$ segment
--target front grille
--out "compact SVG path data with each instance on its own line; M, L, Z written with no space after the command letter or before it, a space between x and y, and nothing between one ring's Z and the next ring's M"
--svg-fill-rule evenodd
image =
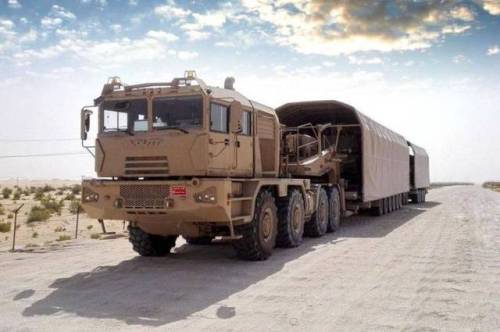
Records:
M125 158L125 175L164 175L169 173L168 166L168 160L166 156L130 156Z
M165 200L169 195L169 185L147 185L134 184L130 185L120 185L120 195L124 200L124 207L131 209L161 209L165 208Z

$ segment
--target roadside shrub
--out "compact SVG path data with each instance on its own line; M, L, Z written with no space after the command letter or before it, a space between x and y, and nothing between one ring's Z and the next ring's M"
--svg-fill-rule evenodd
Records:
M68 195L67 193L64 199L65 200L71 200L69 201L75 200L76 196L72 193L69 193Z
M49 210L43 207L39 206L33 206L28 216L27 222L29 223L34 222L40 221L44 221L48 220L51 216L51 214Z
M70 240L72 238L68 235L61 235L55 240L59 242L64 241Z
M40 201L43 207L48 210L52 213L57 213L59 216L61 213L61 211L64 205L63 201L58 201L55 199L50 195L43 197Z
M32 234L32 238L36 238L40 235L36 232L33 232Z
M11 213L9 213L7 216L8 219L11 219L15 216Z
M93 225L88 225L87 228L87 230L91 230L93 227Z
M67 230L63 227L61 226L59 226L55 228L54 231L55 232L62 232Z
M92 239L100 239L100 236L102 236L98 233L92 233L90 237Z
M12 189L7 187L6 187L2 189L2 195L4 199L8 199L10 196L12 192Z
M58 190L55 194L56 196L60 196L64 195L64 191L62 190Z
M45 184L42 188L41 186L41 191L45 193L52 192L50 191L55 191L55 188L51 186L46 184L46 186Z
M82 211L82 209L80 204L80 200L72 200L69 207L69 210L72 214L76 214L78 210L79 208L81 213Z
M77 184L70 186L71 193L74 195L79 195L81 191L81 185Z
M11 223L9 222L0 222L0 231L1 233L5 233L10 232L11 228Z
M19 200L21 197L21 192L20 190L16 190L16 191L13 196L13 200Z
M0 215L4 215L5 213L5 211L3 206L0 202Z
M43 191L39 190L36 190L34 194L34 199L40 201L44 198L44 195Z

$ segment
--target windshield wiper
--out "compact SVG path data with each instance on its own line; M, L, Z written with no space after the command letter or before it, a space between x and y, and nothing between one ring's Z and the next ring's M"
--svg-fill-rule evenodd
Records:
M182 132L186 134L190 133L189 132L183 128L175 126L165 126L163 127L157 127L154 129L159 130L177 130Z

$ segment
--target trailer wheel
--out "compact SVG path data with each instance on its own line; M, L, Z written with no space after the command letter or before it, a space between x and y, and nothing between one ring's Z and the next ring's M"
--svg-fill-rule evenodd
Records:
M277 229L278 225L277 210L274 198L271 192L267 191L261 191L258 195L256 200L255 207L254 216L251 223L236 227L236 232L243 237L233 242L233 246L238 256L243 259L256 261L267 259L271 254L276 243Z
M328 225L328 212L329 208L328 197L325 190L321 188L319 193L318 202L318 207L316 211L312 216L310 221L305 224L304 228L304 232L307 236L314 237L321 237L326 233Z
M163 236L150 234L145 232L138 227L134 227L129 225L128 227L129 235L129 241L133 246L133 250L138 253L142 256L164 256L170 253L170 250L175 246L177 235L167 236Z
M370 214L373 216L380 216L384 214L384 201L383 199L379 199L377 203L378 205L370 209Z
M381 198L383 209L383 213L384 215L388 213L389 212L388 209L388 198L383 198L382 200Z
M277 246L286 248L299 246L302 243L304 231L304 215L305 213L304 200L300 191L296 189L291 189L287 198L280 199L278 203L278 232L276 240Z
M340 195L337 187L332 187L329 193L329 208L327 232L334 232L338 230L340 226L341 217L340 204Z
M213 237L211 236L204 236L200 237L184 237L187 243L191 245L208 245L212 243Z

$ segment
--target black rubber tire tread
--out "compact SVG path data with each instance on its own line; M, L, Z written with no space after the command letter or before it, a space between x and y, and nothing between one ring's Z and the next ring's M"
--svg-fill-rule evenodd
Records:
M322 200L325 205L326 203L326 222L322 223L319 219L319 215L317 211L313 214L311 218L304 226L304 235L311 237L321 237L326 233L328 225L328 218L329 212L328 210L329 206L328 201L328 197L326 192L322 187L319 192L318 201L319 199L318 206Z
M191 245L210 245L214 237L210 236L202 236L200 237L184 237L187 243Z
M304 224L304 217L305 211L304 200L301 193L298 189L291 189L286 198L280 198L278 202L278 232L276 240L276 247L290 248L299 246L303 242ZM293 208L298 202L302 208L302 225L300 228L299 234L295 234L292 228Z
M142 256L164 256L170 253L170 251L175 245L177 237L176 235L172 236L164 236L148 234L138 227L134 227L129 225L128 227L129 237L129 241L132 245L134 250Z
M256 199L254 215L251 223L239 226L235 228L237 234L243 236L240 239L233 241L232 245L235 250L238 257L245 260L256 261L265 260L271 256L273 247L275 246L278 226L277 208L275 202L274 196L270 191L264 190L259 193ZM265 246L261 243L259 234L260 230L260 219L261 213L266 207L270 207L273 212L275 221L270 245Z
M337 187L332 187L328 193L328 199L329 205L328 212L328 219L327 232L331 233L337 231L340 227L341 220L340 203L340 196L339 191Z

